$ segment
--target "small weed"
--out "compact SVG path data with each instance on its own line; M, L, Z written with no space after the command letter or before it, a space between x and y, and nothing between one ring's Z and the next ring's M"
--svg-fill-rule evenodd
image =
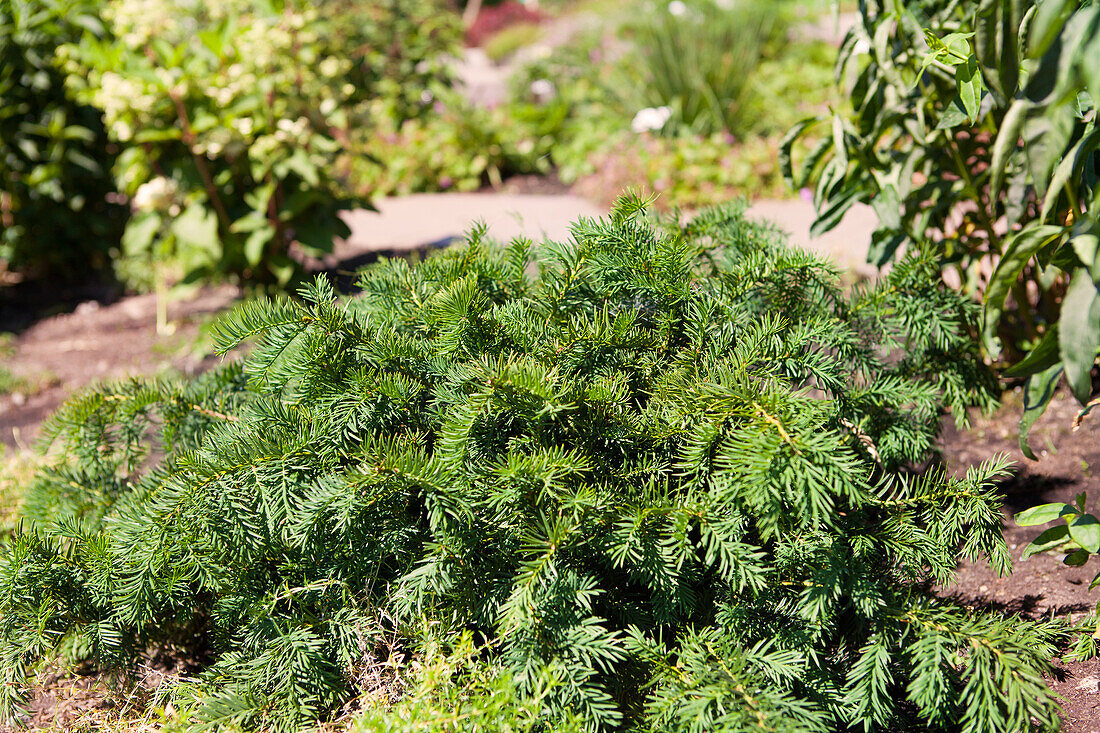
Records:
M188 321L199 326L193 333L190 329L178 330L173 335L160 338L152 345L151 349L154 353L169 358L189 356L200 360L214 354L213 327L217 314L210 313L196 315Z
M20 507L22 503L23 489L32 478L42 462L39 457L28 452L7 452L0 445L0 539L12 532L18 521Z
M4 367L0 367L0 395L22 395L23 398L34 395L60 384L60 379L52 372L44 370L32 377L27 377L16 374Z

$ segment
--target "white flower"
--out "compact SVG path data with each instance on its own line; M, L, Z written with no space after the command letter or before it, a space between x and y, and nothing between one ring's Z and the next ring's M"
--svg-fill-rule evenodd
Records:
M631 127L632 131L636 133L641 133L649 131L661 130L671 117L672 111L670 107L666 106L654 108L646 108L639 111L632 120Z
M683 16L688 10L686 3L681 0L672 0L668 6L669 13L677 17Z
M250 117L241 117L233 120L232 125L237 132L246 137L251 134L254 128L254 120Z
M555 87L553 83L546 79L537 79L532 82L529 88L531 95L541 102L552 98L555 94Z
M173 180L163 177L157 177L139 186L132 200L133 209L140 211L161 210L171 207L177 189L176 184Z

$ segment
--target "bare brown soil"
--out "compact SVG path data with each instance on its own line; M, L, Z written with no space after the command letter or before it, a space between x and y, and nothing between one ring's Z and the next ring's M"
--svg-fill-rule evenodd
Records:
M1030 443L1040 461L1027 460L1017 447L1017 423L1021 408L1018 393L1006 393L1004 407L992 416L976 419L971 431L959 432L948 426L941 441L949 470L958 472L1002 452L1016 460L1016 474L1002 486L1005 496L1005 537L1016 561L1012 574L998 578L985 563L962 562L956 584L942 591L970 605L1000 608L1032 618L1052 614L1079 620L1095 610L1100 597L1100 587L1089 592L1089 584L1100 568L1096 558L1078 569L1061 563L1065 553L1049 552L1018 561L1024 548L1044 527L1017 527L1010 517L1030 507L1048 502L1071 502L1080 492L1087 492L1092 513L1100 511L1100 412L1093 412L1075 432L1071 426L1080 406L1065 391L1058 393L1047 412L1033 428ZM1083 662L1059 662L1060 671L1050 684L1064 699L1064 730L1068 733L1097 733L1100 729L1100 659Z
M104 305L90 301L65 314L42 319L15 336L2 366L45 387L32 394L0 394L0 441L16 448L30 444L42 422L70 393L96 381L169 371L191 375L217 363L201 333L214 314L229 306L237 295L232 288L206 289L191 300L172 304L169 316L176 329L170 336L155 333L155 301L152 296L135 296ZM1037 463L1025 459L1016 446L1016 424L1020 410L1019 397L1010 391L1004 407L992 416L975 418L973 429L961 432L946 424L942 445L948 469L958 472L1000 453L1007 453L1017 462L1015 475L1004 484L1006 538L1016 559L1040 529L1015 527L1010 516L1033 505L1054 501L1071 501L1079 492L1088 492L1094 512L1100 495L1100 412L1086 418L1076 432L1071 428L1078 405L1062 392L1033 430L1031 444L1042 457ZM962 563L956 583L941 592L972 606L1001 608L1030 618L1052 613L1079 619L1091 612L1100 598L1100 588L1090 592L1087 587L1100 566L1096 559L1080 569L1063 566L1061 553L1046 553L1017 563L1012 575L1000 578L982 563ZM118 714L129 703L116 687L102 677L51 674L41 678L33 709L35 727L42 728ZM1100 729L1100 660L1061 663L1051 686L1065 698L1065 730L1069 733L1097 733Z
M194 374L217 361L207 350L193 347L202 342L201 327L217 313L228 307L238 295L235 288L223 287L203 290L196 297L169 305L169 322L174 331L170 334L157 334L155 326L156 301L153 295L130 296L109 304L89 299L70 312L40 320L24 330L10 344L10 354L0 364L32 388L0 395L0 443L13 447L28 447L36 436L41 423L73 392L92 383L134 376L170 373Z

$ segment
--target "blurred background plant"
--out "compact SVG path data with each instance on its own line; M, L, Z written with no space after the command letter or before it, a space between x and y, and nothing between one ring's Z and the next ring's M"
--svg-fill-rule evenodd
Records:
M681 130L704 135L717 132L743 130L746 122L746 100L750 93L755 71L763 60L768 46L785 45L787 28L781 19L781 3L746 0L674 0L650 5L638 21L629 23L626 28L634 44L627 63L620 67L627 82L616 86L626 106L640 111L634 118L636 131L649 130L669 134ZM646 119L647 110L660 110L652 119Z
M107 267L110 242L118 240L126 215L124 208L107 200L114 187L109 173L114 157L97 110L75 100L66 92L63 73L55 66L57 45L75 40L83 33L102 33L94 0L0 0L0 285L26 274L42 277L69 278Z
M497 187L510 176L553 174L588 197L610 203L623 188L636 187L661 194L659 206L699 207L738 195L789 196L775 160L781 133L807 115L823 110L836 96L831 83L835 49L829 43L801 37L802 26L818 17L827 4L794 0L767 4L746 0L728 0L727 7L710 0L677 5L637 1L597 6L598 23L576 22L577 30L559 45L544 44L545 22L553 11L568 11L581 18L592 3L540 3L540 13L508 8L517 3L487 6L486 14L499 9L492 29L467 40L481 43L486 55L515 69L505 103L490 109L477 108L454 89L441 89L433 98L432 109L412 120L380 115L376 126L352 131L352 143L342 164L359 192L378 195ZM690 125L673 118L672 106L693 111ZM708 107L700 101L709 95L728 100ZM663 61L653 55L654 41L666 52ZM502 22L514 15L522 21L511 25Z
M660 206L698 207L740 195L787 195L774 158L780 132L829 103L833 47L799 35L823 5L816 0L680 0L670 3L560 0L526 8L515 2L487 3L464 37L516 72L504 103L488 109L471 100L456 79L464 36L459 5L439 0L327 0L309 5L295 0L187 0L0 0L4 13L0 93L3 241L0 257L7 271L42 275L65 264L80 276L100 267L134 290L160 289L162 308L171 284L222 280L277 288L296 278L308 256L324 254L343 232L338 212L384 195L497 187L513 175L550 175L607 204L626 186L661 193Z
M131 289L165 288L172 282L227 280L281 286L297 275L303 256L330 251L334 236L346 232L336 213L350 205L365 206L368 192L341 177L337 161L349 152L351 130L364 137L372 127L391 128L433 114L434 98L453 83L448 58L458 53L462 34L456 17L441 0L288 2L259 0L168 2L160 0L2 0L0 14L0 215L3 219L0 262L5 271L45 277L68 269L81 277L98 268L109 270Z
M830 230L856 201L872 204L880 218L869 255L879 265L890 261L904 244L931 242L958 286L985 301L984 338L988 354L1009 366L1006 376L1028 378L1020 436L1021 450L1034 457L1026 442L1028 430L1047 406L1063 373L1085 413L1094 405L1092 372L1100 345L1100 227L1096 218L1100 203L1100 132L1096 126L1095 100L1100 98L1100 5L1084 0L984 0L979 6L947 0L912 0L906 3L871 1L860 4L861 20L845 37L837 67L837 79L851 101L834 114L803 121L792 130L788 143L808 134L822 135L819 144L792 167L790 147L785 150L786 174L794 186L814 185L818 217L813 231Z
M451 40L447 24L432 20L432 2L398 8L396 1L370 4L332 1L315 4L202 1L183 6L158 0L112 0L103 8L112 39L85 37L78 46L65 47L70 83L80 97L102 109L112 139L123 148L114 167L119 190L130 196L135 211L123 239L118 271L126 282L148 288L150 273L157 283L180 276L186 281L232 275L251 282L285 284L298 272L291 245L307 256L331 251L334 236L347 233L336 212L355 203L345 182L333 173L349 131L371 121L367 101L382 100L388 114L401 119L420 114L433 83L446 79L444 66L414 60L434 57L423 46L436 41L442 51ZM398 44L383 31L405 30L412 38Z
M586 194L607 197L630 185L662 194L658 205L696 207L738 195L787 195L774 154L783 131L804 117L826 107L836 97L831 85L834 50L828 43L799 37L800 25L819 11L815 4L798 2L761 3L750 0L699 0L668 3L631 3L603 17L600 26L577 34L570 42L523 66L515 75L507 111L511 120L540 124L540 144L563 182L578 182Z

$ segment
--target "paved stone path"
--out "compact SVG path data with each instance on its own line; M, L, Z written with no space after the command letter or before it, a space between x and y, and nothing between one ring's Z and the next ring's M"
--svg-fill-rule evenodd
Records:
M403 252L441 247L463 236L474 221L485 221L495 239L507 241L516 236L526 236L535 240L568 238L570 224L580 217L596 217L606 214L605 210L576 195L548 195L481 193L444 193L440 194L420 194L380 200L378 213L362 210L350 212L344 217L352 231L347 241L338 247L336 254L340 260L353 260L373 252ZM876 220L873 210L864 206L855 207L836 229L819 238L810 238L810 227L814 219L813 203L799 199L785 200L759 200L749 209L752 216L773 221L789 234L791 243L827 255L842 268L867 276L873 275L876 269L866 264L866 252Z

